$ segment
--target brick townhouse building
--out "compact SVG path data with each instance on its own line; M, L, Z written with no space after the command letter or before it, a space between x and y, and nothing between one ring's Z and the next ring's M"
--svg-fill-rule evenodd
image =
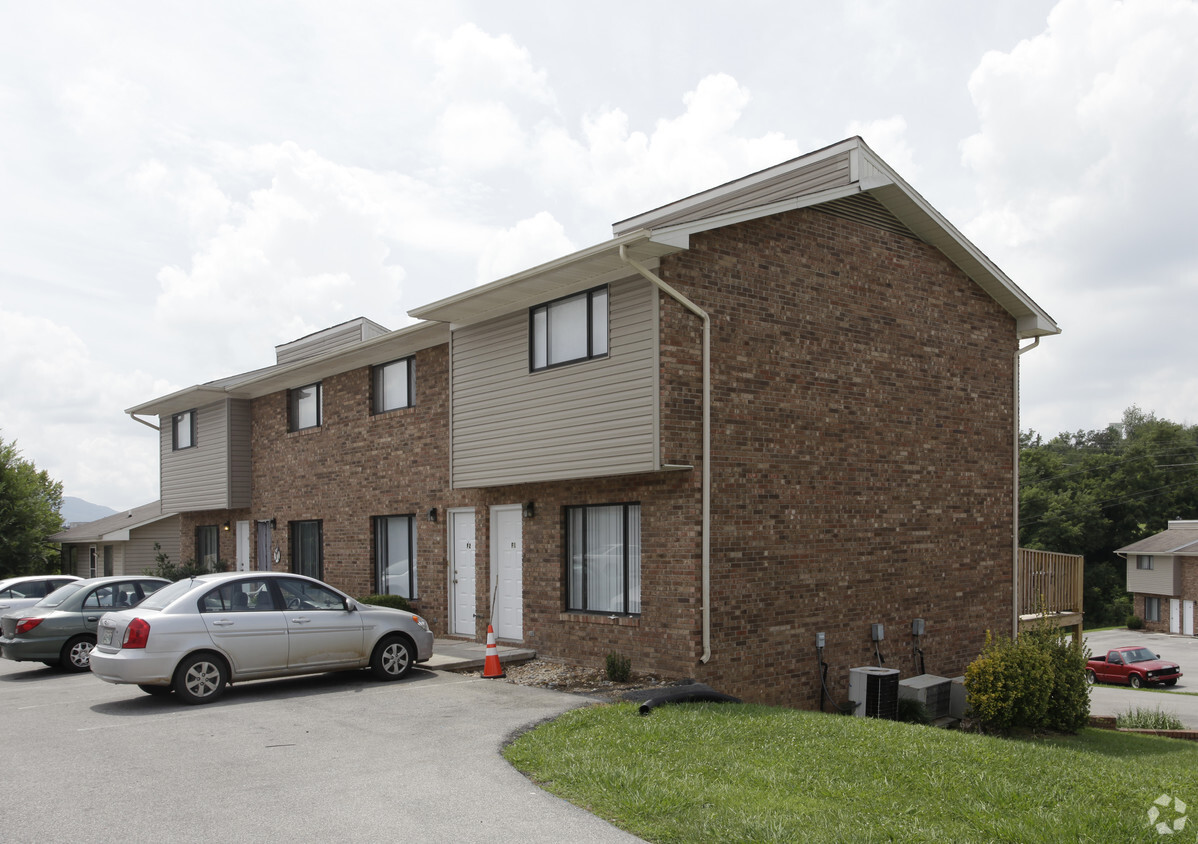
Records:
M955 676L979 652L986 632L1014 629L1019 341L1059 332L1053 320L857 137L617 223L609 241L410 311L419 323L394 332L361 318L277 347L275 365L150 400L128 412L159 417L162 507L181 514L181 556L314 574L351 593L392 592L409 596L441 636L482 637L487 627L550 658L599 666L610 651L629 656L635 669L693 677L751 700L814 708L821 696L814 634L824 632L833 693L843 695L849 667L876 661L871 624L886 624L889 661L902 668L912 619L923 618L928 671Z

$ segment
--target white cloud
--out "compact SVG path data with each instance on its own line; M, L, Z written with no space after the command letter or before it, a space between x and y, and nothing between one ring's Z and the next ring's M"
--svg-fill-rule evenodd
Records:
M727 74L712 74L701 79L695 89L683 95L684 112L673 118L660 118L650 133L631 129L628 116L618 108L607 108L583 119L581 140L576 140L563 127L547 127L537 139L539 178L547 191L561 195L567 193L611 215L627 216L799 155L798 144L776 132L753 138L739 137L734 130L752 95Z
M509 164L518 164L525 154L526 143L525 134L516 115L504 104L500 102L450 104L440 116L432 133L433 143L447 166L466 172L492 169Z
M430 38L431 50L438 68L433 85L449 100L468 99L501 99L514 94L545 106L554 105L554 94L548 83L546 70L534 68L531 54L508 34L490 35L471 22L458 27L447 39Z
M962 144L963 162L976 176L981 211L963 227L980 243L1053 314L1066 332L1025 358L1024 401L1026 424L1049 433L1070 428L1103 426L1133 403L1162 415L1185 415L1197 347L1181 302L1193 301L1198 281L1192 268L1198 260L1190 201L1198 184L1198 86L1190 46L1198 42L1198 4L1176 0L1063 0L1051 11L1045 31L1004 53L988 52L972 76L969 84L981 128Z
M479 284L499 279L574 251L575 247L568 238L562 225L547 212L541 212L531 218L520 221L514 226L496 234L484 249L478 260L478 273L477 280Z
M24 457L56 480L70 479L64 493L123 508L149 502L158 498L156 434L132 421L120 411L150 396L167 393L171 386L140 371L113 372L75 332L46 318L0 309L0 372L5 373L5 388L0 393L0 438L16 442Z

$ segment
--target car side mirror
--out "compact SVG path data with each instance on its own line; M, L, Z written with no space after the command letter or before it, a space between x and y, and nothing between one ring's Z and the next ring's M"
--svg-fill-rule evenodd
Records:
M345 608L347 612L353 612L358 609L358 605L356 601L352 598L346 598L345 603Z
M1156 654L1156 658L1159 659L1161 658L1160 654Z

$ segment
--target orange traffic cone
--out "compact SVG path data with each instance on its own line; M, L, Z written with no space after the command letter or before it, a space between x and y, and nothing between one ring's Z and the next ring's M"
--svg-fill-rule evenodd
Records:
M482 678L502 678L506 676L502 668L499 658L495 636L492 625L488 625L488 635L484 668Z

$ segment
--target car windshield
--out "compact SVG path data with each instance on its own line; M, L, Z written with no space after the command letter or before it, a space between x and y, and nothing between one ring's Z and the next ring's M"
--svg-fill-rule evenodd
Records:
M83 587L82 582L76 581L65 585L52 592L36 604L37 607L56 607L60 605L68 598Z
M197 586L197 581L191 578L186 578L162 587L143 600L137 608L144 609L161 610L178 598Z
M1123 652L1125 662L1130 663L1149 661L1157 659L1156 655L1147 648L1138 648Z

